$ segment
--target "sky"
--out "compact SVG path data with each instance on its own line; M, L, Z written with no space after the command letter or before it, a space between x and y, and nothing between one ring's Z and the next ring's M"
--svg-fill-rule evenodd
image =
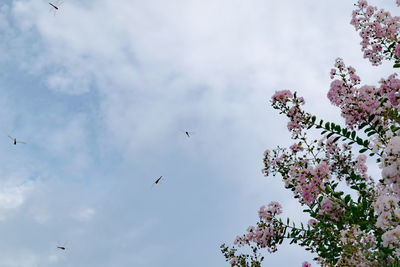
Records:
M276 90L290 89L305 97L304 109L320 118L344 125L339 110L331 105L326 97L330 82L329 73L337 57L342 57L347 65L355 67L364 84L376 85L379 79L393 73L389 63L375 68L362 56L359 37L350 22L354 1L281 0L200 0L141 1L131 0L64 0L56 13L52 11L47 0L3 0L0 4L0 167L0 267L7 267L78 267L171 266L175 267L228 266L218 247L223 243L232 244L234 238L256 223L259 206L278 200L283 206L282 218L290 217L296 222L306 222L308 218L302 212L302 208L284 187L280 177L262 177L263 150L293 144L286 127L287 119L271 108L269 100ZM284 242L274 254L266 253L265 266L300 266L304 260L312 262L313 255L301 248ZM396 15L400 13L393 1L371 1ZM28 144L13 146L8 134ZM370 174L380 175L372 160L369 165ZM161 174L163 178L159 184L151 186ZM195 132L188 138L185 131ZM56 246L66 246L65 252Z

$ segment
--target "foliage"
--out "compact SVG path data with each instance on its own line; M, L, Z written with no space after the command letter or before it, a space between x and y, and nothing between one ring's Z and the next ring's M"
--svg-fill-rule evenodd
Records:
M332 122L326 122L302 110L301 106L305 104L305 100L288 90L278 91L272 96L272 107L289 118L288 129L292 134L294 144L288 148L278 147L271 151L265 150L263 172L265 176L281 174L286 188L291 190L311 219L306 226L302 224L297 225L290 219L283 220L277 216L282 213L281 204L272 201L267 207L262 206L258 212L259 220L255 226L250 226L245 234L236 237L234 244L239 247L247 246L251 248L252 254L238 253L238 248L221 245L221 251L232 266L259 267L264 258L261 253L264 248L272 254L285 239L290 240L290 244L297 244L318 255L313 259L323 266L398 266L400 258L400 168L400 81L395 73L380 81L378 86L360 85L361 80L353 67L345 65L339 57L330 73L332 81L328 95L329 101L341 109L341 115L345 119L346 127ZM400 44L398 38L400 27L400 17L392 17L389 12L368 5L366 1L359 0L353 13L351 23L360 32L363 55L374 65L379 65L384 60L394 61L394 68L400 67ZM367 175L366 156L375 158L383 176L377 181ZM323 138L310 140L306 133L313 129L319 130ZM340 190L338 185L344 183L357 194L356 198ZM302 266L312 266L305 261ZM358 149L358 153L354 153L353 147Z

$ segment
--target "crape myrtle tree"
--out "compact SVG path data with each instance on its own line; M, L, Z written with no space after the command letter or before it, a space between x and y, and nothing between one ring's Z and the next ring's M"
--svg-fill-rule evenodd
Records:
M332 104L338 106L345 121L346 127L330 122L326 122L304 111L302 107L305 103L304 99L288 90L278 91L272 96L272 107L289 118L288 128L295 143L288 148L278 147L272 151L266 150L264 154L265 168L261 169L265 176L281 174L286 189L290 189L311 218L306 225L297 225L288 218L284 220L277 216L282 213L282 207L277 201L261 207L258 212L259 220L255 226L250 226L245 234L237 236L232 247L221 245L221 251L232 266L261 266L265 250L271 253L277 251L277 247L286 239L305 248L317 256L313 259L323 266L400 266L400 114L400 80L395 73L379 81L377 85L361 85L361 81L354 68L346 65L339 57L330 73L332 81L327 95ZM392 61L394 69L400 67L400 45L399 41L400 17L392 17L389 12L369 5L365 0L359 0L352 15L351 23L359 33L362 39L361 45L364 56L375 66L381 64L383 60ZM366 157L374 157L381 170L381 176L374 179L367 174ZM307 130L316 129L323 135L320 139L307 138ZM355 193L356 197L339 190L338 184L346 186ZM239 252L238 247L248 247L239 249L250 253ZM303 262L303 266L312 266L307 262Z

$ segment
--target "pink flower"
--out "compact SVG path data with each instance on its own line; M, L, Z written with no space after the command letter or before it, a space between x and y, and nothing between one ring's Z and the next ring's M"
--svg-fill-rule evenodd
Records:
M304 150L302 146L301 147L301 143L297 144L293 144L291 147L290 145L290 148L294 153L300 152L298 151L302 151Z
M349 65L348 70L349 74L354 74L356 71L354 67L350 66Z
M277 202L273 201L268 204L268 209L264 209L266 208L265 205L261 206L259 211L258 214L261 220L262 219L263 219L268 222L272 221L272 220L274 216L282 213L282 206Z
M333 209L332 202L331 200L325 197L321 203L321 209L327 212L331 211Z
M265 205L264 205L262 206L261 206L259 211L258 214L260 218L260 219L264 219L265 221L269 222L271 221L273 217L272 213L268 210L265 210Z
M365 0L360 0L358 3L359 7L363 8L367 6L367 1Z
M362 39L361 43L364 54L364 58L368 58L372 65L377 65L381 64L382 60L390 58L390 56L382 52L382 44L391 43L397 41L397 34L400 28L400 17L392 17L390 13L382 9L380 10L373 6L369 6L366 1L359 1L357 5L357 9L353 11L352 18L350 23L354 26L356 30L360 30L360 36Z
M275 102L280 102L284 104L288 101L288 99L293 97L293 94L288 90L282 90L280 91L276 91L274 95L272 96L272 100Z
M238 259L236 258L238 257L233 257L230 262L231 266L232 266L239 263Z
M306 261L302 263L302 267L311 267L311 264Z
M274 214L281 214L282 212L282 207L278 202L274 201L273 201L268 204L268 206L269 210Z
M336 69L332 68L330 72L330 78L333 79L334 79L334 77L336 74Z
M395 55L399 60L400 58L400 43L398 43L395 49Z
M317 225L318 221L314 219L310 219L308 222L308 225L311 227L315 227Z

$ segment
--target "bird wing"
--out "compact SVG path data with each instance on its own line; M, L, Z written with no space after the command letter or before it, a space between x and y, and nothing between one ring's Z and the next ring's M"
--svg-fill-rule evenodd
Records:
M196 133L194 132L193 132L186 130L178 130L180 131L186 135L186 133L191 134L189 135L194 134Z
M8 135L8 136L11 140L15 140L14 139L12 136Z
M157 183L161 180L162 176L161 176L155 180L152 185L152 188L155 184L159 184Z
M27 143L20 141L16 141L16 143L25 144Z

